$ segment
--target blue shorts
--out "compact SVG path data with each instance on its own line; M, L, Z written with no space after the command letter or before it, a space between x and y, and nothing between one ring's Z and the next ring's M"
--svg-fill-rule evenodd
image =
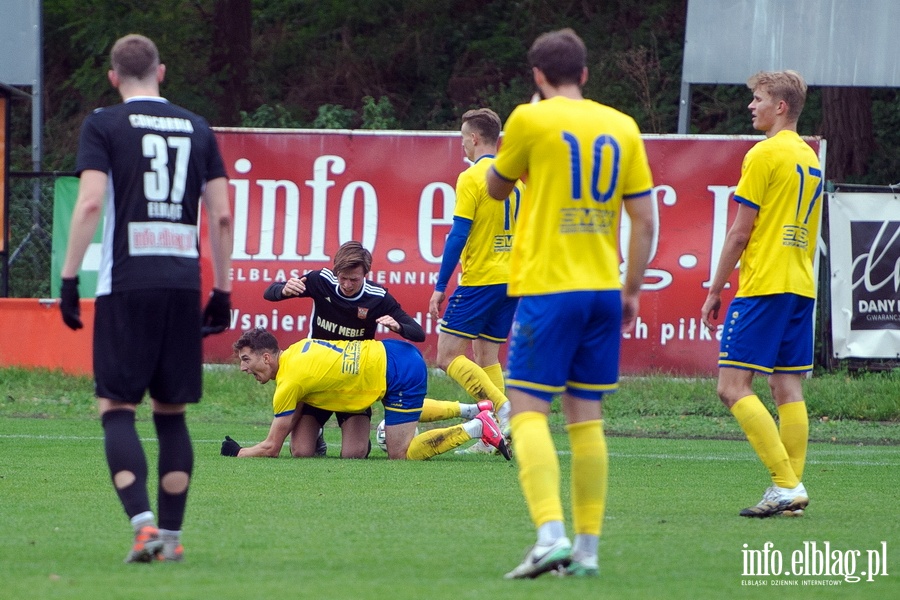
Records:
M395 425L418 421L420 416L427 388L427 369L424 359L416 347L406 341L390 340L383 340L387 359L387 371L386 375L387 389L383 401L386 425Z
M727 367L757 371L768 374L775 372L804 372L812 370L813 344L813 319L814 299L787 293L774 295L735 298L731 303L726 314L722 339L720 344L719 367Z
M495 343L503 343L507 340L519 299L507 296L507 284L501 284L484 286L458 286L450 298L440 326L440 332L468 339L482 338Z
M539 296L526 296L520 300L513 327L509 351L507 387L518 389L549 402L554 395L566 392L581 399L600 400L603 394L617 389L621 335L622 306L620 292L616 290L599 291L578 291Z

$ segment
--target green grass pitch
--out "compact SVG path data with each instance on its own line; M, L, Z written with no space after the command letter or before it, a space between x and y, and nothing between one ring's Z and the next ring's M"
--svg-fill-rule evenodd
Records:
M368 461L344 461L336 458L291 460L284 450L281 459L232 459L219 456L219 444L225 432L246 443L262 439L268 424L241 425L190 421L197 461L183 535L187 559L181 564L122 564L131 540L130 527L109 482L99 423L89 419L0 417L0 598L149 598L446 599L683 598L900 598L899 446L811 444L805 482L812 501L803 519L740 519L736 511L758 501L769 479L746 442L609 437L610 467L608 506L600 550L601 577L593 580L560 579L547 575L532 581L504 581L502 574L516 565L534 535L518 485L516 467L498 457L445 455L426 462L389 462L377 448ZM784 573L797 551L830 549L835 567L847 571L855 554L854 574L867 570L867 557L886 558L877 575L852 584L841 576L745 576L749 556L756 571L768 541L767 567L779 555ZM138 419L152 475L155 471L156 447L151 421L144 415ZM555 434L564 473L569 458L565 435ZM335 453L340 434L329 428L330 455Z

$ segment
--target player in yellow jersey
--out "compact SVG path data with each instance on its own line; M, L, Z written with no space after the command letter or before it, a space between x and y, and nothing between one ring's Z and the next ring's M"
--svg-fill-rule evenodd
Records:
M284 282L274 282L264 291L264 298L271 301L281 301L293 298L311 298L313 302L309 337L329 340L352 339L374 339L379 325L413 342L425 341L425 332L417 322L407 314L386 288L368 280L372 265L372 253L357 241L348 241L340 246L335 255L333 268L310 271ZM294 457L325 456L327 448L323 435L323 428L333 412L305 405L301 417L291 435L291 450ZM336 417L342 433L341 458L366 458L370 453L371 408L359 413L337 412ZM433 421L459 417L472 418L486 407L489 401L473 404L426 399L420 421Z
M527 53L542 100L517 107L508 118L498 156L487 174L489 194L496 199L507 198L517 179L528 173L510 260L509 294L520 298L511 336L507 385L520 482L537 534L537 542L529 549L522 563L505 575L509 578L532 578L552 570L572 576L596 576L599 572L597 550L605 508L608 457L602 425L601 399L617 388L621 332L632 329L638 312L640 290L653 236L652 177L640 132L633 119L615 109L584 98L581 89L587 79L586 47L571 28L540 35ZM574 544L567 538L560 495L560 466L548 423L551 399L560 393L570 443ZM620 283L619 224L623 207L632 222L624 284Z
M274 416L267 439L244 449L227 435L220 452L225 456L254 457L259 456L278 457L285 440L295 427L304 404L333 412L361 412L380 400L385 410L385 436L389 458L423 460L452 449L470 440L479 438L499 449L510 460L502 433L488 410L484 410L467 422L447 428L435 429L416 435L416 428L422 408L427 385L427 368L419 350L407 342L396 340L331 340L305 339L281 350L275 337L262 327L243 333L233 346L241 362L241 370L253 375L262 385L274 379L276 386L273 399Z
M797 135L797 122L805 101L807 87L801 75L795 71L759 72L747 81L754 97L749 105L754 129L765 132L766 138L746 153L734 198L738 205L736 217L728 232L712 284L700 313L704 324L712 332L721 306L721 293L740 259L738 290L725 315L721 337L717 394L735 417L771 476L773 482L757 505L740 511L742 517L801 516L809 501L802 479L808 440L808 420L801 382L803 374L812 369L813 343L813 314L816 290L813 262L820 221L823 175L816 153ZM766 375L779 415L779 427L750 386L755 371Z
M461 265L461 280L450 298L440 326L437 351L437 364L478 400L491 400L503 434L508 434L510 406L506 397L503 370L499 361L499 348L507 340L518 300L508 296L509 258L516 218L523 185L517 185L503 203L496 202L487 194L485 174L493 162L501 129L500 117L487 107L468 111L462 117L462 143L466 158L474 164L459 175L456 187L456 202L452 227L446 241L437 283L429 303L429 313L437 320L446 295L446 289L457 264ZM461 452L493 452L494 448L479 441ZM471 344L473 360L465 355Z

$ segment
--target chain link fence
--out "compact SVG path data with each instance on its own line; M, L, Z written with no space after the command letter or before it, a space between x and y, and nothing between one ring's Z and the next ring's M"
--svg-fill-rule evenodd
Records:
M71 173L27 173L9 172L9 236L7 273L3 273L3 280L7 282L7 298L50 298L51 282L51 264L54 186L57 178Z

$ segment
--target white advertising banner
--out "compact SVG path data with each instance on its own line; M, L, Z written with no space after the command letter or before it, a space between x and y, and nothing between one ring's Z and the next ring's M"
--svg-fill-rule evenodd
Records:
M869 358L900 359L900 193L854 192L837 191L828 197L830 242L832 339L835 358Z

